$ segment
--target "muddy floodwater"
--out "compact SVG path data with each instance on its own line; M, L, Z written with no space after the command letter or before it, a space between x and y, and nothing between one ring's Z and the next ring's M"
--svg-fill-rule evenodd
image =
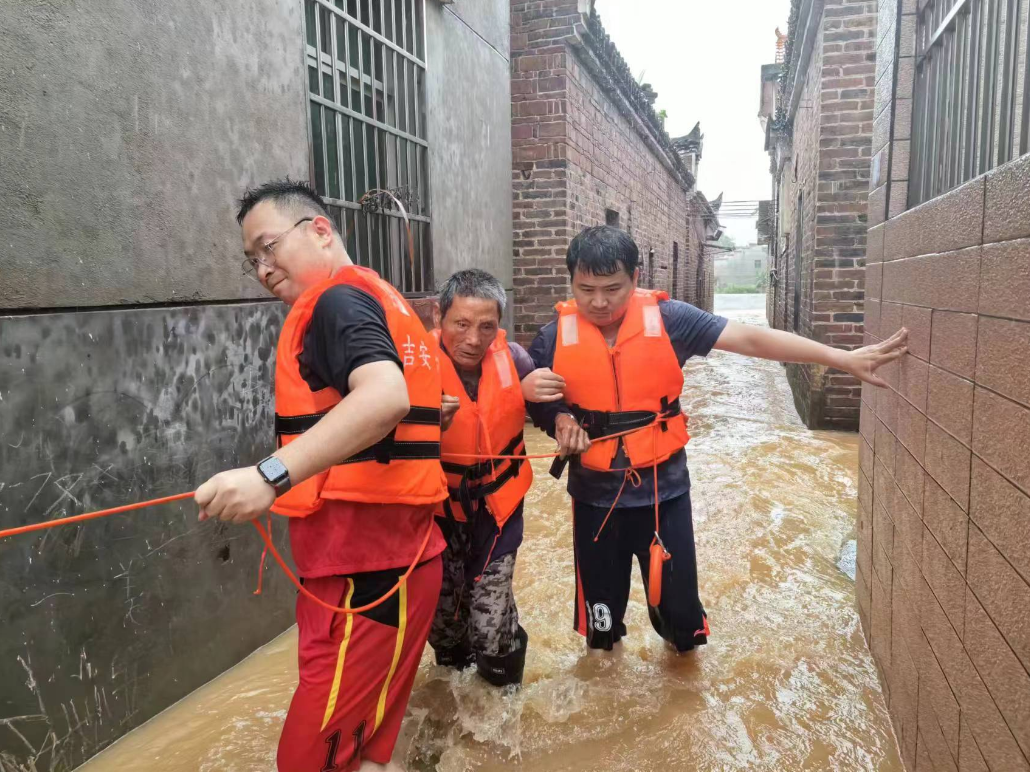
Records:
M427 647L395 758L411 770L606 770L902 770L896 743L855 609L853 541L856 501L857 435L807 431L796 415L782 366L716 352L688 363L683 401L693 438L688 446L701 590L713 632L706 647L678 657L650 630L640 578L635 575L623 651L608 657L585 657L583 642L572 630L573 575L570 506L563 484L547 476L548 462L535 462L536 482L526 502L526 541L520 553L515 587L524 626L531 635L523 690L511 694L488 687L471 670L457 675L434 666ZM81 769L91 772L156 769L166 772L272 772L278 735L296 679L296 630L290 630L230 671L139 728ZM739 321L762 325L764 297L718 296L716 311ZM549 452L554 445L545 435L529 430L526 441L531 452Z

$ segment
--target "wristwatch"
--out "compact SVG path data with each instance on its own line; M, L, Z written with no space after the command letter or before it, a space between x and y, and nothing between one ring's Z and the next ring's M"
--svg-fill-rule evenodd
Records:
M270 485L274 488L277 496L281 496L290 490L292 484L290 479L289 472L285 465L279 459L274 456L270 456L257 464L257 469L262 478Z

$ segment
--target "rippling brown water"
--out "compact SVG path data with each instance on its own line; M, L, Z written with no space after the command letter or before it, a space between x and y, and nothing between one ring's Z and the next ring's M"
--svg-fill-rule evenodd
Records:
M856 508L857 436L806 430L796 416L781 365L718 353L688 363L683 403L691 419L690 463L702 595L713 629L709 646L680 658L669 652L648 625L643 591L637 576L626 620L630 631L622 652L612 657L586 657L581 639L571 630L573 587L570 506L562 485L547 476L547 462L535 462L537 481L527 500L526 542L520 554L515 586L524 624L531 636L524 689L511 695L486 686L470 671L457 675L432 666L427 648L396 756L414 770L523 770L902 770L895 741L855 610L848 545ZM88 772L153 769L171 772L261 772L274 770L275 746L296 677L296 633L291 630L227 673L134 732L85 767ZM533 431L527 442L531 452L548 452L554 443ZM760 310L726 311L726 315L759 324Z

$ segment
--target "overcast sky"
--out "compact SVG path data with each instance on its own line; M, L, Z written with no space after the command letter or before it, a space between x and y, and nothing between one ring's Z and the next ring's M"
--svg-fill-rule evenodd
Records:
M606 29L636 76L644 69L644 79L659 93L655 107L668 111L666 127L673 138L685 134L700 120L705 141L698 180L700 189L712 200L722 191L727 201L770 198L769 156L763 151L764 139L758 119L761 65L775 60L775 27L785 32L790 0L595 0L595 7ZM753 225L727 220L724 224L738 242L753 234Z

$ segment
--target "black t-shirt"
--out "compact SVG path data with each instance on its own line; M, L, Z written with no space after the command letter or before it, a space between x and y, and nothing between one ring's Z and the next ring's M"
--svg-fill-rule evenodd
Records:
M344 397L349 393L348 381L352 371L363 365L380 361L394 362L403 371L402 363L388 328L384 310L376 299L364 291L348 285L337 285L325 291L316 303L299 358L300 373L312 391L332 386Z

